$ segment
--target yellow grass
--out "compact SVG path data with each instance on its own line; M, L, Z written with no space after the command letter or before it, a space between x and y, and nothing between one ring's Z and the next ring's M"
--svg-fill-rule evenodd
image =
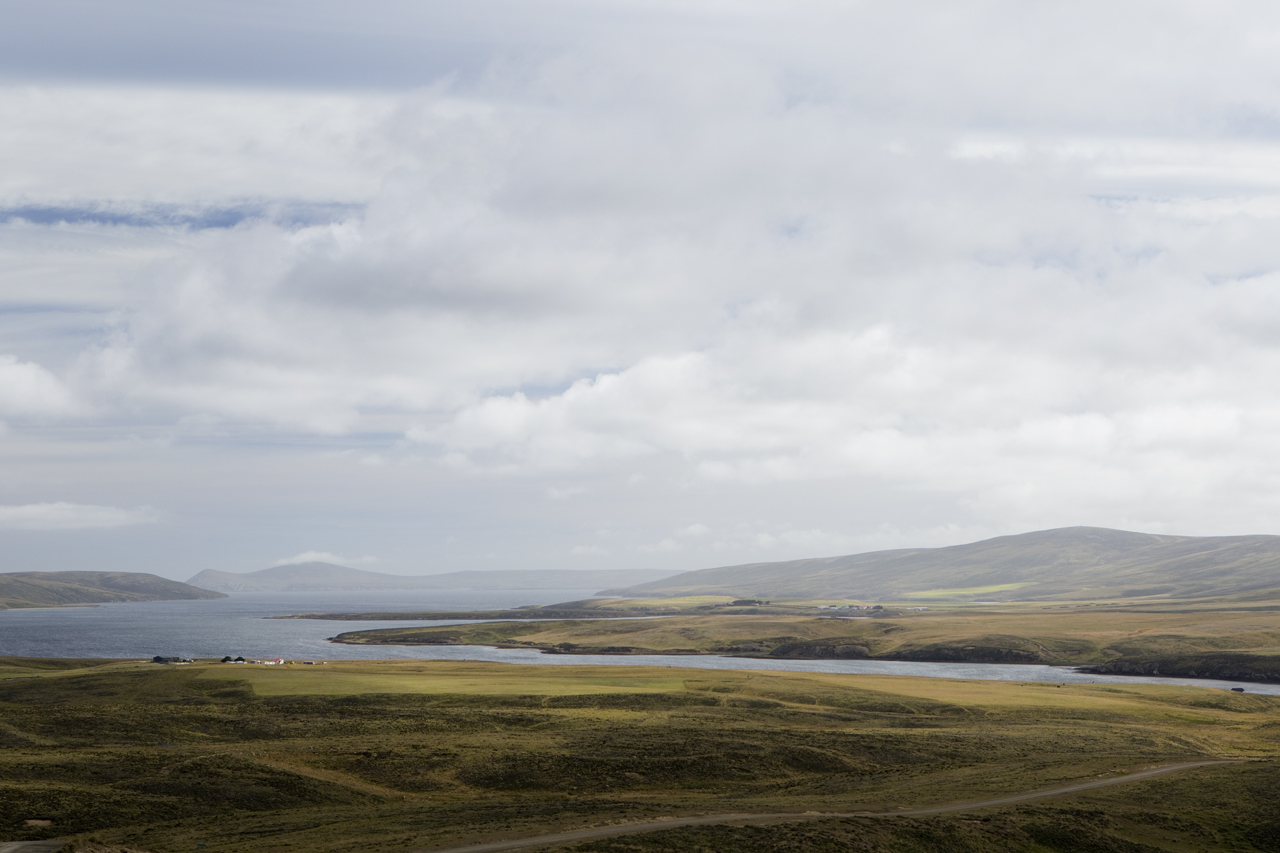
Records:
M546 696L654 693L698 691L745 695L778 692L804 697L807 691L874 691L890 697L910 697L987 710L1031 708L1046 710L1089 709L1093 712L1149 717L1184 716L1187 705L1224 697L1221 689L1154 684L1015 682L927 678L909 676L748 670L712 670L674 666L524 665L482 662L384 660L336 662L314 667L294 665L269 667L196 664L201 678L248 682L260 696L351 696L369 694L539 695ZM1233 715L1205 706L1198 712L1230 721ZM1272 703L1280 710L1280 699L1254 695L1247 698Z
M663 667L581 667L512 665L482 662L420 661L335 661L323 666L288 665L272 666L210 664L201 666L202 678L248 682L259 696L303 695L333 696L375 694L559 695L667 692L683 690L683 673Z
M962 596L974 596L987 595L1019 589L1035 585L1035 582L1025 582L994 585L947 589L936 589L909 593L904 597L911 599L951 598Z
M702 596L687 596L664 598L618 599L605 599L592 602L592 607L602 609L637 609L652 608L675 609L690 609L717 604L726 604L736 600L733 596L706 595Z

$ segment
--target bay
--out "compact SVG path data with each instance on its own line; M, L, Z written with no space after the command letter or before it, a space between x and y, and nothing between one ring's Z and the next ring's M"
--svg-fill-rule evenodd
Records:
M329 643L327 638L341 632L372 627L385 628L455 624L461 620L349 622L270 619L274 616L312 612L374 612L492 610L531 604L549 604L591 597L595 589L556 590L418 590L414 591L237 593L221 600L123 603L83 607L0 610L0 656L135 659L155 656L276 658L319 660L402 659L473 661L549 665L641 665L703 669L784 671L1055 683L1159 684L1228 689L1242 687L1248 692L1280 696L1280 685L1197 679L1132 676L1102 676L1044 665L906 662L858 660L783 660L721 656L607 655L548 655L532 649L500 649L478 646L360 646Z
M597 592L597 588L549 590L407 590L230 593L224 600L129 602L80 607L32 608L0 611L0 655L61 658L214 657L230 656L341 659L417 657L387 653L370 654L370 650L326 642L329 636L369 625L365 623L270 619L280 615L321 612L387 612L491 610L584 599ZM405 621L376 622L377 628L455 624L449 621Z

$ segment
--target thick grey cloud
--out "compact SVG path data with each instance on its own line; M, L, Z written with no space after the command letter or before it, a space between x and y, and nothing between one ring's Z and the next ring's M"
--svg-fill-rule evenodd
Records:
M358 18L323 3L304 19L292 5L127 7L143 36L75 24L70 33L97 46L55 70L11 56L0 154L22 166L0 177L0 262L8 311L0 313L0 418L7 420L5 502L162 506L167 521L127 547L161 563L179 535L206 542L199 567L266 564L282 553L376 553L388 571L484 564L681 566L915 544L1079 523L1199 533L1268 532L1280 473L1278 362L1280 174L1275 11L1267 6L1133 3L1030 7L1023 4L579 5L386 5ZM440 42L467 54L404 69L395 57ZM121 55L149 36L202 48ZM238 43L251 59L234 68L205 60ZM32 5L23 24L32 33L50 21ZM246 530L229 545L215 531Z

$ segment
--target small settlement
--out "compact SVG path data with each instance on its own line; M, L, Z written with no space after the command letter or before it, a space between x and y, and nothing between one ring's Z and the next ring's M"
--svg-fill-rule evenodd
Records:
M291 664L316 665L325 665L328 661L304 660L298 661L281 658L253 659L247 659L242 656L232 657L228 655L223 657L220 662L226 664L252 664L269 666ZM152 663L177 665L195 663L194 659L178 657L169 657L158 655L152 658Z

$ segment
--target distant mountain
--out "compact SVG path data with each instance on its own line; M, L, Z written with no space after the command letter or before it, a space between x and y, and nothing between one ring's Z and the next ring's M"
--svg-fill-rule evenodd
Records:
M211 570L201 571L187 582L202 588L231 592L254 591L349 591L405 589L580 589L657 581L676 572L656 570L524 570L466 571L420 576L392 575L319 562L278 566L248 573L234 573Z
M1122 598L1175 598L1246 594L1280 586L1280 536L1261 535L1218 537L1155 535L1098 528L1074 527L1004 537L944 548L891 550L844 556L731 566L687 572L654 582L606 590L604 594L626 597L655 597L709 594L759 598L847 598L865 600L939 599L964 600L1050 600Z
M74 571L57 572L30 572L0 573L0 609L39 607L131 601L188 600L226 598L223 594L145 573Z

